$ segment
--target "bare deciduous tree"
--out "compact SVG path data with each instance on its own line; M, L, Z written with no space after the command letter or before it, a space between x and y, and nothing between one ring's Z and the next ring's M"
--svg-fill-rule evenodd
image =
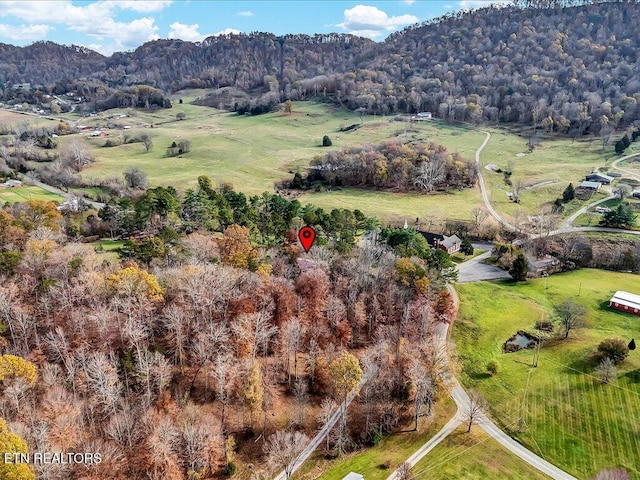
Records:
M413 480L414 478L411 465L407 462L403 462L403 463L399 465L396 471L396 480Z
M596 368L596 374L601 380L603 384L609 383L617 378L617 370L614 361L608 357L604 357Z
M151 138L148 134L144 133L140 136L140 138L145 147L146 153L148 153L151 149L153 145L153 143Z
M434 189L436 185L440 183L445 179L446 173L446 166L444 161L438 158L436 158L430 161L423 161L418 167L416 173L416 177L414 180L414 184L425 191L430 192Z
M296 460L305 447L309 440L305 434L298 432L286 432L278 431L268 439L264 446L264 451L268 458L268 463L274 468L283 468L285 473L285 478L289 480L293 472L294 465Z
M413 358L409 368L409 377L415 390L414 397L414 430L418 431L418 423L422 408L426 404L428 407L428 414L430 414L432 405L435 399L434 395L432 379L430 373L424 364L417 359Z
M472 223L477 234L479 234L481 226L488 217L488 212L485 208L479 207L474 207L471 212Z
M484 397L479 393L472 390L469 395L469 403L465 406L464 413L468 428L467 429L467 433L471 432L472 425L477 422L479 418L483 415L483 411L487 408L487 403Z
M586 322L586 315L587 311L585 307L577 303L571 299L567 299L554 308L559 322L565 333L564 338L567 339L571 330L577 328L584 326Z

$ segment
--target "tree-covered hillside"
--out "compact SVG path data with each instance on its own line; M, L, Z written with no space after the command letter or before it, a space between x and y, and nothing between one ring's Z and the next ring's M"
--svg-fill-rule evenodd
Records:
M24 82L41 83L59 88L82 91L89 100L97 101L112 94L107 88L145 83L169 92L187 88L214 88L232 86L256 96L270 94L269 103L318 97L355 109L359 108L377 114L429 111L448 120L528 123L540 129L568 134L598 133L639 120L640 78L638 63L640 12L639 2L519 1L514 5L459 12L399 31L380 43L349 35L288 35L281 37L265 33L259 33L211 37L200 43L166 40L151 41L132 52L117 53L108 58L74 47L63 47L47 42L22 48L0 45L0 82L5 100L16 96L12 84Z

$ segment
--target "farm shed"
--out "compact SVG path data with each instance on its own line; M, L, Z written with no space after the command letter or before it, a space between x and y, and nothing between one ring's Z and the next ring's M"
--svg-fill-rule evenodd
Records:
M612 308L626 312L635 314L640 316L640 295L635 294L623 291L617 291L610 300L609 305Z

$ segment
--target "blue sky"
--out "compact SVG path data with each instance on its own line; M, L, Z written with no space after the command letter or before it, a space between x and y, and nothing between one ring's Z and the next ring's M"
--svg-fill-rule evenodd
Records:
M51 40L59 43L83 45L108 55L115 51L131 50L145 42L160 38L178 38L191 41L200 41L208 36L222 33L262 31L278 34L293 33L313 34L335 32L356 34L381 41L394 31L417 22L421 22L461 8L470 8L489 4L490 0L388 0L384 1L290 0L217 1L203 0L108 0L86 1L58 0L0 0L0 42L18 45L26 45L41 40Z

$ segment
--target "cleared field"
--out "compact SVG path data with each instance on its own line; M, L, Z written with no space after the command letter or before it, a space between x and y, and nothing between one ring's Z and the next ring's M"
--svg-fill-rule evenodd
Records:
M633 337L640 338L640 322L637 316L610 310L607 305L611 294L619 289L640 293L640 276L586 269L570 273L554 275L549 278L547 290L545 279L520 284L496 282L458 285L462 309L454 325L454 338L463 368L462 380L468 386L475 387L488 398L493 418L530 449L579 478L588 478L600 469L618 467L627 469L634 478L640 478L640 358L637 351L632 351L626 361L618 366L618 380L604 386L594 375L594 354L601 339L614 337L630 341ZM589 328L572 330L568 340L549 340L541 350L538 368L532 368L533 352L529 350L506 354L502 352L502 343L519 330L532 330L535 321L553 317L553 307L571 296L589 310ZM502 369L492 378L486 374L486 363L497 358ZM517 432L520 422L513 423L522 414L522 432Z
M466 432L466 427L460 427L413 467L412 472L415 478L452 479L472 480L487 479L501 479L506 478L522 480L549 478L520 459L507 450L477 427L473 427L471 434Z
M493 135L481 155L482 166L493 164L504 170L509 168L513 172L510 180L514 186L520 180L525 187L548 182L552 183L521 191L519 206L508 199L507 194L514 188L505 184L503 174L482 169L493 206L500 212L512 215L520 208L527 212L537 212L544 205L548 205L561 195L566 186L571 182L576 186L595 168L609 164L605 157L613 157L612 146L603 153L600 141L596 139L573 141L568 139L543 140L529 153L527 145L527 139L504 131L496 130L487 130Z
M394 224L403 224L406 218L411 225L418 217L421 223L428 219L435 219L438 224L447 219L469 220L474 206L480 205L482 201L479 189L467 189L449 194L425 195L417 193L397 193L355 189L346 189L337 191L317 193L306 193L298 198L303 203L311 203L326 209L337 208L358 208L364 213L387 221Z
M22 186L20 187L15 187L4 189L0 189L0 204L4 204L6 203L10 204L18 202L24 202L31 199L61 202L65 199L53 193L47 191L35 186Z
M31 127L44 127L57 125L58 121L49 119L36 115L32 115L24 113L21 113L0 109L0 125L17 126L27 124Z
M111 121L131 127L127 130L111 130L111 136L138 136L143 133L150 135L154 145L148 154L141 142L103 149L106 139L85 139L98 161L81 174L88 180L120 175L129 166L139 167L146 172L152 185L172 185L180 189L195 187L198 175L209 175L214 181L232 183L237 189L253 194L274 190L274 183L292 176L295 171L304 171L313 157L352 145L395 139L403 141L434 141L471 159L484 139L484 129L461 125L447 125L438 121L409 123L388 117L365 116L362 128L340 133L339 128L360 122L360 117L353 112L323 104L295 101L292 115L278 112L257 116L242 116L187 103L207 92L203 90L178 92L172 99L174 108L148 112L120 109L105 112L99 116L82 119L82 123L93 126L106 126L109 115L125 113L128 117ZM506 193L512 189L505 185L502 175L483 169L494 207L503 214L513 215L519 207L531 216L559 196L570 181L576 184L597 165L604 165L604 155L612 156L612 146L604 154L598 141L544 140L529 154L525 138L493 127L492 137L481 157L483 165L492 163L504 169L510 164L513 170L512 183L522 179L526 186L550 182L522 192L520 207L508 200ZM326 207L347 206L375 214L384 220L432 215L469 221L473 207L483 205L478 192L459 192L446 196L427 196L367 190L346 189L338 193L305 193L300 200ZM191 141L191 151L179 157L167 158L165 152L170 145L181 140ZM329 135L333 143L328 149L320 146L323 135ZM181 111L187 118L179 122L175 115ZM68 113L68 118L79 121L77 115ZM60 138L60 143L70 141L72 137Z
M325 480L340 480L350 472L357 472L363 475L368 480L385 480L393 470L403 462L439 430L455 412L455 405L451 399L447 397L446 400L441 400L434 416L423 420L420 431L395 433L385 438L377 445L362 452L351 455L342 459L328 460L324 459L321 454L317 454L302 466L301 471L296 473L293 478L303 480L320 479ZM389 462L389 469L384 465Z

